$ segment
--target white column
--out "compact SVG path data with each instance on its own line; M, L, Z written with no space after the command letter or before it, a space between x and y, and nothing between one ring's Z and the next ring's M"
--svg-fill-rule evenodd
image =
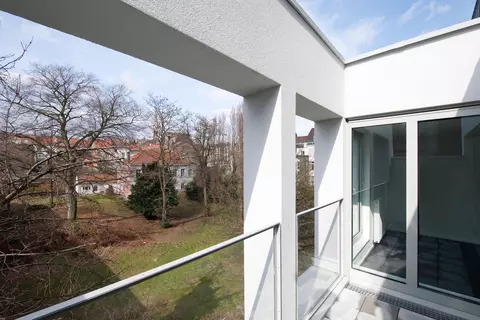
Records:
M320 206L342 198L343 198L343 182L344 176L343 169L343 150L344 146L343 135L343 119L338 118L336 119L326 120L315 122L315 127L314 140L315 150L314 169L315 175L314 179L315 183L315 206ZM334 272L339 272L340 268L340 237L339 233L340 217L338 205L333 205L319 211L315 216L315 254L318 262L324 268Z
M245 210L244 231L248 232L270 223L281 222L281 243L280 276L281 288L275 288L274 253L273 232L265 232L246 241L244 248L245 310L245 319L275 319L275 313L275 289L279 290L282 319L296 319L296 261L295 194L295 93L284 88L277 87L244 97L244 195Z
M342 118L331 119L315 122L314 144L315 146L315 201L316 205L320 205L325 204L343 197L343 152L344 122Z

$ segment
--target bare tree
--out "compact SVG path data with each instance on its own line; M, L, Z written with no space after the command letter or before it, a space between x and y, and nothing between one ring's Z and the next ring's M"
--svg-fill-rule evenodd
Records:
M0 56L0 141L1 145L0 158L0 210L6 205L9 206L10 201L3 201L12 190L10 184L16 176L15 169L24 169L22 163L26 160L22 156L23 146L13 145L11 136L16 130L15 123L19 115L15 107L15 102L21 99L19 92L21 82L19 77L13 77L10 72L24 56L31 44L31 40L27 45L21 44L21 51L19 55L11 54Z
M214 170L210 170L210 183L209 188L214 200L227 208L232 212L238 213L241 222L243 218L243 115L241 105L231 109L230 113L224 113L217 116L217 125L216 136L214 145L215 149L213 158L211 162Z
M230 115L229 124L230 124L228 141L230 142L230 151L231 157L232 175L234 176L238 186L237 193L237 204L240 217L243 222L243 146L243 111L241 106L237 106L231 110Z
M187 137L193 151L192 154L192 159L195 164L200 177L200 181L203 192L203 202L208 214L210 213L208 198L208 179L209 169L215 150L215 136L216 138L218 124L216 118L210 119L204 116L198 115L188 115L184 117L183 124L184 128L183 131Z
M178 160L183 157L182 143L185 142L177 136L181 128L182 114L182 109L174 103L169 100L165 97L149 94L146 99L146 103L152 110L152 128L154 137L159 146L158 155L158 175L161 180L162 206L162 211L161 215L162 225L168 225L167 207L167 185L171 176L169 173L171 163Z
M29 169L16 181L10 183L14 190L3 200L10 200L26 189L34 182L50 174L55 174L63 178L67 208L67 219L75 220L77 213L76 176L80 167L100 162L119 161L117 157L99 157L98 152L107 152L112 148L96 148L96 142L101 139L126 139L137 130L137 123L141 118L140 109L134 100L130 98L130 94L126 87L119 85L107 87L101 86L93 75L77 71L70 66L34 64L28 74L28 82L17 87L15 94L10 94L14 98L6 96L3 100L14 106L20 116L16 120L17 129L14 136L24 139L28 139L30 144L34 146L36 156Z
M10 71L15 68L17 62L19 62L24 56L33 41L28 42L30 43L25 44L21 43L21 50L20 54L14 55L16 54L8 54L0 56L0 85L3 87L9 85Z

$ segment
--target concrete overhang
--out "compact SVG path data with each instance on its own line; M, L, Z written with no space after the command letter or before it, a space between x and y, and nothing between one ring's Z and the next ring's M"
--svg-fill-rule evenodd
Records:
M202 43L193 39L156 19L140 11L121 1L113 0L84 0L80 1L62 0L44 0L40 1L20 0L0 0L0 9L7 12L73 35L151 63L242 96L264 89L278 85L276 82Z

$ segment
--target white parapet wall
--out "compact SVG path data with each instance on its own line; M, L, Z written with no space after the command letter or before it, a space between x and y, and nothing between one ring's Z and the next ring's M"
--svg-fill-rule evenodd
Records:
M412 39L361 57L348 63L345 70L345 114L346 118L440 106L463 103L480 100L480 20L476 19Z

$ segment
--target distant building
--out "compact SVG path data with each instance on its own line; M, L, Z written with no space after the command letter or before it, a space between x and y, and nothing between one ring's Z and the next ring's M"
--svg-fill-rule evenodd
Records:
M314 170L314 129L312 128L306 136L296 136L296 166L297 172L308 172L308 173L313 184Z
M168 166L176 181L175 188L179 191L184 191L186 184L194 180L196 172L195 167L191 160L188 158L179 157L168 161ZM142 165L152 164L159 161L160 157L158 150L152 149L153 148L139 151L132 156L131 155L130 168L131 176L130 180L131 184L135 183L137 177L142 171Z
M297 136L296 139L296 155L299 156L308 156L309 160L309 161L313 161L314 157L314 129L312 128L308 134L309 135L303 136Z
M124 182L122 178L117 176L117 174L108 174L94 171L90 171L77 175L76 185L75 189L78 194L86 195L91 194L104 194L108 193L110 189L113 194L118 194L123 195L123 186Z

